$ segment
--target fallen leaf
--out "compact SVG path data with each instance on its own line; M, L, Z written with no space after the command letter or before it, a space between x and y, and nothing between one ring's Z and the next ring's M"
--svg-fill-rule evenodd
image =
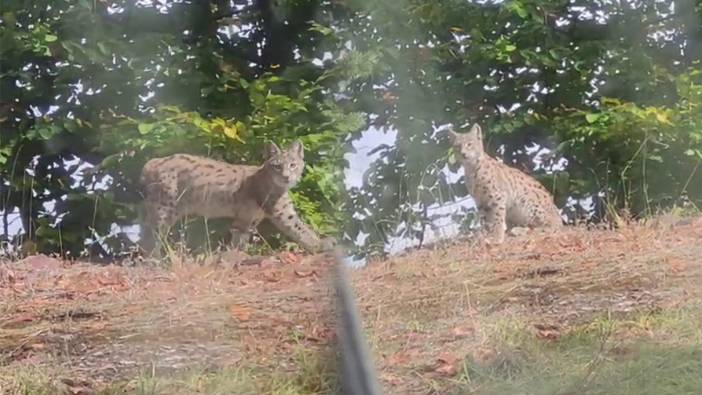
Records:
M386 363L393 366L396 365L406 365L411 359L411 355L407 352L401 351L394 354L393 354L387 358Z
M294 273L299 277L305 277L316 276L317 274L315 270L310 271L308 272L295 270Z
M458 371L458 364L461 359L450 354L443 354L437 358L437 365L434 370L435 372L445 376L454 376Z
M263 279L267 281L268 282L279 282L280 280L280 273L278 272L274 272L269 270L265 270L262 275Z
M672 273L679 273L683 271L687 268L687 266L685 262L676 258L668 258L667 261L669 268Z
M335 330L325 325L321 325L317 326L313 326L311 331L312 335L312 337L318 340L319 341L323 341L329 339L335 331Z
M12 328L23 327L22 323L31 322L37 319L37 316L33 313L27 312L23 312L16 315L3 323L2 327L7 328Z
M288 265L296 264L300 262L300 258L295 254L291 252L285 251L278 254L278 258L285 264L290 264Z
M536 329L536 337L545 340L554 340L560 337L561 333L560 329L557 325L549 324L534 324L534 328Z
M97 279L97 283L102 286L111 286L112 290L125 290L129 288L126 278L122 274L115 270L111 270L101 274Z
M471 325L464 325L455 327L451 330L451 334L452 334L454 338L463 338L468 336L472 334L475 330L473 326Z
M442 354L436 359L441 363L452 363L458 360L459 358L451 354L445 353L443 354Z
M90 383L84 380L62 379L61 380L67 387L67 392L73 395L89 395L95 393L90 387Z
M247 307L238 305L234 305L230 307L230 311L231 315L241 321L247 321L250 317L251 314L249 309Z
M85 328L98 332L103 331L107 326L108 325L104 322L103 322L97 321L99 322L93 322Z
M435 369L436 372L445 376L454 376L458 371L458 369L456 365L450 364L445 364Z

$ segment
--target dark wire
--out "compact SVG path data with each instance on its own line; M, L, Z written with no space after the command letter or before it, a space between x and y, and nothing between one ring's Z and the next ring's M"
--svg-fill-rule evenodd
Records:
M379 395L380 393L374 367L368 351L354 297L347 274L347 269L338 252L335 256L336 264L336 284L338 299L338 340L341 347L341 360L340 379L342 393L348 395Z

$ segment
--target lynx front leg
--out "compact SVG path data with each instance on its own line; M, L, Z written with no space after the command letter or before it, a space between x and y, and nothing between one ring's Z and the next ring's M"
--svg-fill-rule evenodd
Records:
M309 226L302 221L297 214L289 197L283 196L276 203L266 214L268 219L283 233L302 246L302 247L311 252L319 252L330 248L334 244L327 240L321 240L315 232L309 228Z
M500 244L504 242L505 234L507 229L506 218L507 209L505 204L492 204L485 210L484 219L485 234L489 235L489 242L496 244Z
M232 236L231 241L231 245L236 249L240 251L245 251L250 239L251 233L249 230L242 230L233 226L230 231Z
M153 252L156 246L155 235L155 231L154 226L150 224L145 220L142 224L140 240L139 243L142 254L149 256L153 255Z
M252 232L256 229L263 217L259 215L254 215L252 216L240 216L233 219L230 228L231 240L229 245L235 249L244 252L249 244Z
M167 228L154 225L144 225L144 228L142 232L141 248L146 257L149 258L160 259L162 256L162 251L164 244L164 240L168 234L168 230Z
M175 211L170 207L163 206L161 207L156 207L152 205L147 205L145 219L143 226L141 246L148 257L157 259L161 259L163 246L167 240L170 229L176 220L175 215Z

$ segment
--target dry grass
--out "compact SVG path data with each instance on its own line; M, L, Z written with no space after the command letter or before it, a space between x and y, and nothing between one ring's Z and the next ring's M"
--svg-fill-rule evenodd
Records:
M580 350L585 364L601 351L601 334L592 326L604 322L611 323L616 341L633 348L642 339L647 339L641 346L644 354L679 347L695 356L702 348L702 313L699 284L702 279L702 220L673 224L638 225L615 231L589 231L575 227L557 235L539 234L510 239L504 246L478 247L465 242L432 250L420 250L355 272L354 280L368 333L387 393L445 393L449 392L491 394L518 393L530 394L591 393L588 386L578 387L574 382L582 379L587 384L600 377L586 369L561 383L569 368L579 368L568 356L570 338L586 338L587 347ZM510 386L505 383L524 384L524 376L547 379L549 367L559 383L576 392L562 392L559 385ZM509 374L482 374L482 379L475 379L481 366L505 365ZM695 373L702 378L702 366L697 363Z
M21 393L42 393L40 389L76 386L109 392L109 388L127 388L130 393L177 393L170 390L192 379L201 385L228 377L241 378L224 380L231 387L223 393L260 393L263 389L277 393L294 393L301 388L311 389L312 393L329 393L332 387L318 376L329 376L328 364L323 365L317 360L331 358L329 343L333 330L329 281L330 260L323 256L309 257L297 262L298 257L288 254L281 257L289 263L264 262L264 267L253 266L234 269L211 265L175 265L169 269L150 267L101 267L85 264L70 264L39 255L3 267L4 277L0 294L0 388Z
M606 231L568 229L556 236L538 233L511 239L504 246L478 247L466 242L434 249L418 251L353 272L356 293L385 393L528 394L695 394L702 385L702 303L699 284L702 279L702 220L673 220ZM281 253L278 264L267 259L262 265L233 268L176 259L171 267L141 265L133 268L66 263L40 256L0 266L0 394L99 394L321 394L334 392L332 291L329 286L330 260L322 256L301 257Z

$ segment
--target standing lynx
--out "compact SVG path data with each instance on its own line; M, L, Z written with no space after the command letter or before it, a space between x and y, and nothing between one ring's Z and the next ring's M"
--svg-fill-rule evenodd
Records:
M469 193L474 198L479 214L485 219L484 226L494 243L503 243L507 226L514 227L536 227L557 228L562 226L562 220L550 194L539 182L520 171L506 165L487 155L484 150L481 127L475 123L467 134L458 134L449 129L448 135L454 151L460 159L465 171L464 180Z
M308 250L317 251L328 247L330 243L321 240L298 216L288 195L288 191L300 180L304 168L303 147L298 140L282 152L273 142L265 146L265 163L261 166L235 165L193 155L177 154L148 161L142 170L141 182L145 192L142 247L148 253L160 255L161 244L156 237L167 235L169 228L179 219L187 215L194 215L209 218L232 218L233 243L238 248L244 247L253 229L266 217L282 232Z

